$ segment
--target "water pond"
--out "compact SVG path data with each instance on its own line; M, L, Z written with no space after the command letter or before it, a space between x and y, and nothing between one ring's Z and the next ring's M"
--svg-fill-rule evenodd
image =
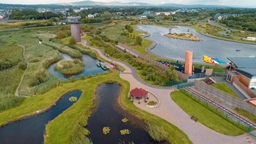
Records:
M0 129L0 144L42 144L44 139L43 140L43 136L45 129L45 127L48 122L52 120L64 111L71 106L72 106L73 102L70 102L69 99L71 96L75 96L78 100L80 97L82 92L80 91L71 91L73 92L69 92L66 94L60 99L58 101L55 106L52 107L47 111L41 114L25 119L15 122L9 124L1 128Z
M84 54L85 55L82 55L81 61L85 64L83 72L82 72L79 74L74 75L75 78L79 78L84 75L84 76L93 75L104 72L104 70L96 65L96 64L98 61L98 60L93 58L89 56ZM69 79L70 77L71 76L66 76L57 71L54 70L54 67L56 63L54 64L53 64L48 68L48 72L52 74L57 77L61 78L65 78ZM66 54L62 53L61 53L63 57L63 60L72 60L73 58Z
M199 63L203 63L202 56L207 55L210 57L216 57L228 63L227 57L251 57L256 56L256 45L246 44L227 41L211 38L198 33L193 29L189 27L180 26L176 28L171 29L162 27L146 25L140 25L137 30L145 31L151 34L147 39L156 41L157 45L150 51L155 54L167 58L171 59L184 61L185 55L185 51L188 50L193 51L194 55L193 56L193 62ZM202 39L202 41L191 41L171 38L163 35L170 32L175 33L186 33L188 32ZM235 51L239 49L242 51Z
M97 90L95 101L97 106L93 110L92 114L88 121L88 128L90 132L89 138L96 144L100 144L104 143L109 144L127 143L132 142L136 144L154 144L155 142L151 140L149 134L144 130L145 124L142 120L128 113L122 109L118 103L118 97L120 93L121 86L115 83L111 84L106 83L99 86ZM127 129L132 133L125 135L121 135L120 130ZM110 127L110 133L106 134L107 135L103 134L103 127ZM122 122L122 118L127 118L129 122Z

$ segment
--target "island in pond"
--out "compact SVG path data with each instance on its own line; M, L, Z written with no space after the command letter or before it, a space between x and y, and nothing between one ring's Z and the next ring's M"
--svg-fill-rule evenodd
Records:
M193 41L200 41L203 39L201 39L198 37L197 37L190 33L178 33L180 34L176 33L167 33L169 34L164 34L164 36L170 37L178 39L188 40Z

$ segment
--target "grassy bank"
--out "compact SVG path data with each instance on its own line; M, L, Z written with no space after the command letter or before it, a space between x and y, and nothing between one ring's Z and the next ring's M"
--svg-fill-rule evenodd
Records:
M216 88L229 94L233 96L238 98L239 97L227 84L223 83L215 83L210 86L212 86Z
M175 102L182 109L189 115L198 118L198 122L199 122L213 130L226 135L235 136L240 135L245 133L247 129L245 126L240 125L236 122L235 122L231 119L225 116L222 112L198 99L193 99L189 96L179 91L175 91L171 93L171 97Z

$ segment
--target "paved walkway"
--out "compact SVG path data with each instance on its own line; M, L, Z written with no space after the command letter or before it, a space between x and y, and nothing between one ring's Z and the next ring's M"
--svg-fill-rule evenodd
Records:
M86 45L86 41L83 41L80 43L98 52L101 57L109 61L113 61L122 66L126 70L122 73L119 74L121 78L130 82L130 90L136 87L140 87L152 92L158 97L162 104L157 108L152 108L146 107L144 103L139 104L135 101L134 103L137 107L162 118L173 124L186 133L190 140L195 144L251 144L256 143L256 141L247 134L242 135L234 137L221 134L214 131L206 127L200 123L192 121L189 115L184 112L170 97L170 93L176 88L174 87L159 87L150 85L141 80L136 74L136 71L131 67L129 65L119 61L117 61L105 56L100 50L90 46Z

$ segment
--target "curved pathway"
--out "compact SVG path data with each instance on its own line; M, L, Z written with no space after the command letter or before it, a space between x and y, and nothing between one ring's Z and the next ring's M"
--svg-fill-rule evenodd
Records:
M25 53L25 46L19 44L19 46L23 48L23 57L26 62L27 66L22 76L19 84L17 88L16 87L15 96L19 96L18 91L22 82L24 78L24 76L29 66L29 62L26 58Z
M182 110L170 97L170 93L176 88L174 87L168 87L166 88L153 86L145 83L136 75L136 71L127 64L120 61L117 61L105 56L99 49L86 45L86 41L82 41L81 44L90 48L98 52L99 55L106 60L115 62L125 68L124 72L120 73L120 77L125 80L129 81L130 85L130 90L136 87L140 87L152 92L158 97L162 104L157 108L150 108L145 106L147 105L142 102L139 104L135 101L134 103L137 107L162 118L173 124L183 131L189 138L193 143L198 144L253 144L248 141L256 143L256 141L247 134L235 137L231 136L227 136L216 132L208 128L200 123L192 121L189 115Z

